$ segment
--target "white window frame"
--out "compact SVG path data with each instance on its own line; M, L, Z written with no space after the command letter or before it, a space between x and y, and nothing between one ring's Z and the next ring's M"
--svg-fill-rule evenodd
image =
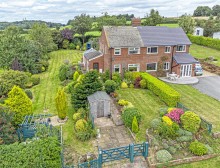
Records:
M170 69L170 62L164 62L163 65L163 70L168 70ZM164 64L165 66L167 68L164 69ZM165 64L166 64L167 65L165 65Z
M121 65L119 64L115 64L114 67L114 71L115 73L115 68L119 68L119 73L121 73ZM117 66L119 67L116 67Z
M114 55L121 55L121 48L114 48ZM118 54L115 53L118 52ZM116 51L117 50L119 51Z
M146 72L157 71L157 62L150 62L151 63L146 63ZM155 63L156 65L156 69L154 70L147 70L147 65L150 64L154 64Z
M176 52L186 52L186 45L177 45L176 50ZM179 46L183 46L184 48L184 50L180 51L177 50Z
M130 71L129 68L136 67L137 67L137 71L135 72L139 72L140 70L140 64L128 64L128 71Z
M128 53L129 55L134 54L140 54L140 47L129 47L128 49ZM130 51L134 51L136 50L134 49L138 49L138 53L130 53ZM133 49L134 50L132 50L132 49Z
M150 46L152 47L147 47L147 54L158 54L158 46ZM148 52L148 49L155 48L156 47L157 48L157 52L151 53L153 52Z
M171 46L165 46L165 53L172 53L171 52ZM169 48L169 51L167 52L166 49Z

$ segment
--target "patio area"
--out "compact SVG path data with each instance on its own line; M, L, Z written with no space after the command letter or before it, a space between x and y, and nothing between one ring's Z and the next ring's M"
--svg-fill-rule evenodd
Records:
M196 77L185 77L175 78L175 80L171 80L166 77L159 77L159 79L165 82L175 84L179 84L188 85L197 84L199 81L200 80Z

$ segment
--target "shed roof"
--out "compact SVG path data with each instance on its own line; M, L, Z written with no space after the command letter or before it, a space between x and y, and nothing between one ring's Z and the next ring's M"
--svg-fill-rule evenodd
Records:
M187 45L191 45L191 43L189 39L185 33L182 28L171 28L160 26L138 26L137 28L143 41L144 45L145 46L164 45L183 45L183 44Z
M102 52L96 50L92 48L90 49L85 51L84 53L84 57L89 60L97 57L102 55Z
M107 93L103 91L98 91L93 94L87 97L90 104L90 102L92 102L96 101L105 100L110 101L111 99Z
M198 63L198 61L194 59L194 57L187 53L176 53L174 56L174 61L175 59L176 63L181 64L187 64Z

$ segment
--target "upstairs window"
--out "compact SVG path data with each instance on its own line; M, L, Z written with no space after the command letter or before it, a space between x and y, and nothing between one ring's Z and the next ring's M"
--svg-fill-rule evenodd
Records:
M177 48L177 52L185 52L186 50L186 45L178 45Z
M121 48L115 48L114 51L114 55L121 55Z
M129 49L128 53L131 54L140 54L140 48L137 48L129 47Z
M165 53L170 53L171 51L171 47L170 46L166 46L165 49Z
M147 54L157 54L158 52L158 47L148 47L147 50Z

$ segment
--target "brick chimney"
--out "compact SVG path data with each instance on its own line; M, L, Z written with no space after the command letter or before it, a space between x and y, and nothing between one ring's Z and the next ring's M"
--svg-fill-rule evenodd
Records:
M141 26L141 18L132 18L131 22L133 27Z

